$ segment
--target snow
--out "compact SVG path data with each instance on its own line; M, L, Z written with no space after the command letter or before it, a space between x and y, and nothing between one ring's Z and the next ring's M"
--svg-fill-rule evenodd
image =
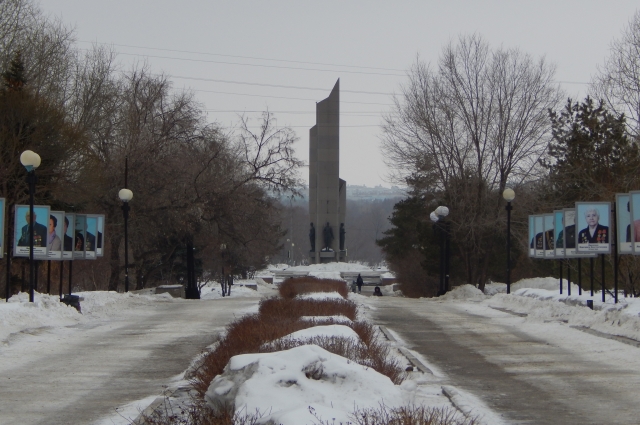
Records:
M316 326L291 333L281 338L284 339L290 339L303 341L318 337L329 337L349 338L359 340L359 337L351 327L343 325L326 325L322 326Z
M216 376L206 394L207 401L214 407L220 402L235 402L236 410L259 411L267 414L260 420L287 425L296 425L312 423L317 419L346 423L349 419L348 414L356 408L377 407L382 400L386 406L392 407L413 404L416 386L409 381L401 386L394 385L389 378L371 369L352 362L340 356L331 353L315 345L303 345L288 350L272 353L239 355L232 357L223 374Z
M207 393L207 401L235 401L237 410L260 411L265 415L260 422L271 421L284 424L303 424L323 421L346 422L354 408L378 407L381 402L390 407L416 403L437 407L452 406L442 391L463 411L481 416L484 423L501 424L501 420L474 395L451 386L446 371L437 369L420 353L406 349L429 369L426 373L410 372L409 377L402 385L394 385L387 377L314 345L303 345L282 352L247 354L233 357L222 374L215 378ZM571 283L572 295L567 295L567 281L563 281L563 295L559 293L559 280L554 278L522 279L511 285L512 294L506 295L506 284L492 283L487 285L484 293L470 285L458 286L442 297L417 301L447 303L454 308L463 308L474 314L518 321L527 332L535 333L540 338L575 341L575 355L596 355L599 348L581 344L572 327L588 328L598 332L640 341L640 299L622 297L617 305L608 294L603 304L600 292L592 297L587 290L578 296L578 286ZM20 293L5 303L0 302L0 341L16 350L21 350L21 335L33 333L41 329L57 329L93 321L105 322L139 306L161 303L182 303L188 301L173 298L168 294L157 295L98 291L75 294L82 297L82 314L60 302L58 297L35 293L35 303L28 303L28 294ZM344 316L304 316L303 320L319 323L315 326L283 337L304 341L317 337L359 338L348 325L352 322ZM257 278L250 281L237 281L231 290L231 297L256 297L256 306L260 296L276 294L276 287ZM358 264L331 263L318 265L293 267L289 270L306 270L317 275L327 276L345 271L363 271L372 269ZM366 311L377 309L383 299L349 292L349 299L359 304L359 319L366 317ZM155 397L148 397L119 407L118 411L128 417L143 409ZM202 299L221 299L221 287L212 281L202 288ZM396 340L389 343L402 365L408 361L399 351L408 345L389 329ZM299 295L301 299L344 299L337 291ZM633 351L618 350L610 360L624 364ZM586 307L586 300L593 300L594 311ZM257 291L240 285L257 284ZM325 319L333 319L336 324L324 325ZM28 350L32 347L25 344L23 349Z
M296 298L300 299L315 300L345 300L338 292L315 292L313 293L307 293L296 296Z

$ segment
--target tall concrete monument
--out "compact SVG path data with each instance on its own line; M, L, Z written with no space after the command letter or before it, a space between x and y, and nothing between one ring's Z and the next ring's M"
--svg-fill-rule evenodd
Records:
M316 104L316 125L311 128L309 134L310 145L309 162L309 170L310 256L312 263L324 263L346 260L346 247L345 243L346 231L346 181L339 178L339 79L328 97Z

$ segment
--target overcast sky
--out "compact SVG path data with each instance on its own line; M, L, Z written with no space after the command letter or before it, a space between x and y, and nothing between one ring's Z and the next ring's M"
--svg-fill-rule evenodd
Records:
M193 90L208 112L209 120L230 128L237 123L239 114L258 117L266 108L275 113L279 125L292 126L299 138L296 148L299 157L308 162L308 129L315 124L315 103L327 97L337 78L341 80L341 143L340 176L350 184L390 186L379 146L381 115L390 108L391 96L406 79L406 72L418 55L426 62L435 63L444 45L462 34L479 33L493 46L516 47L536 57L544 56L557 66L557 79L569 97L584 98L590 78L607 56L610 42L618 36L640 6L637 1L616 0L458 1L431 0L386 2L376 1L320 1L106 0L41 0L42 9L76 28L79 48L89 48L91 42L110 44L118 53L123 69L129 69L135 61L147 61L152 70L170 75L175 88ZM308 171L301 172L306 181Z

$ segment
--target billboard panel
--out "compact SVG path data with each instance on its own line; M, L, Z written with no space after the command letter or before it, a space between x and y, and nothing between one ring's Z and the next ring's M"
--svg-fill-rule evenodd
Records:
M85 259L85 238L86 216L82 214L75 214L74 241L73 259Z
M29 225L30 209L29 205L15 205L14 236L14 256L23 257L29 257L30 251L30 238ZM34 258L39 259L47 259L47 227L50 215L50 206L34 206L33 228L34 227L33 237Z
M96 259L97 226L98 219L97 215L87 214L86 216L85 235L85 259Z
M630 194L616 194L616 221L617 227L616 231L617 239L618 253L623 254L629 254L633 252L632 245L631 217L630 200Z
M63 234L63 260L73 260L74 239L75 231L75 214L71 213L65 213L64 219Z
M611 252L611 232L610 227L611 219L610 215L611 207L611 202L576 202L575 206L576 210L576 229L579 229L576 236L576 246L578 253L590 253L607 254Z
M100 257L104 255L103 245L104 243L105 215L98 215L98 222L96 246L96 256Z
M630 221L630 233L633 253L640 256L640 191L633 191L629 193L630 199L630 210L631 214Z
M544 258L554 258L555 254L554 223L554 214L543 214L543 223L544 235L543 239L544 251Z
M64 229L64 211L51 211L48 222L47 244L48 256L48 260L62 260L63 247Z
M564 212L561 210L557 210L553 212L554 222L555 248L555 258L563 258L565 254L564 243Z
M535 215L534 218L535 245L535 258L544 258L544 230L543 215Z
M535 232L534 217L536 216L530 215L529 216L529 242L530 240L529 249L529 257L535 257Z

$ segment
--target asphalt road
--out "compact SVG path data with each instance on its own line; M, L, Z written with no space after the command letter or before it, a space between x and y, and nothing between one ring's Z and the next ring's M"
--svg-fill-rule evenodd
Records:
M160 395L170 381L188 367L192 359L207 346L215 341L218 332L230 321L258 302L253 297L222 300L204 300L157 304L141 307L136 312L129 312L119 319L55 330L44 328L36 330L15 340L7 347L0 347L0 424L23 425L90 424L104 416L113 415L116 407L154 395ZM18 354L25 352L25 343L31 355L25 357Z
M393 330L407 343L408 347L418 352L447 375L450 384L476 395L490 408L504 418L505 422L516 424L640 424L640 368L637 361L623 362L619 358L637 358L640 352L639 348L584 333L561 323L526 323L525 319L497 311L485 316L473 304L429 302L392 297L383 297L370 304L375 308L368 312L376 322Z

